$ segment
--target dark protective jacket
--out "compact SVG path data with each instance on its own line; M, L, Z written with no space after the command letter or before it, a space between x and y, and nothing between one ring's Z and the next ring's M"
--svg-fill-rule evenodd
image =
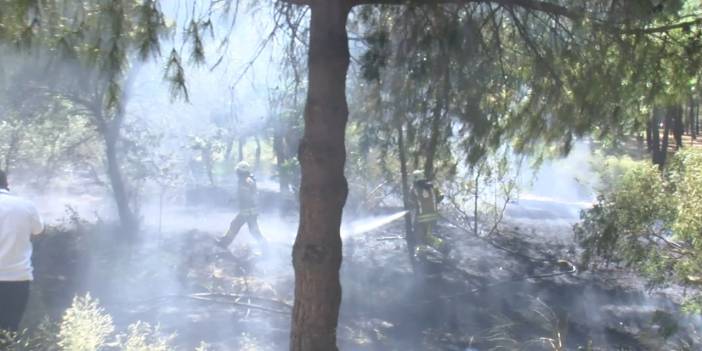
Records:
M239 213L242 215L257 215L257 207L256 203L257 189L255 178L251 174L243 176L239 176L238 183L238 195Z
M411 199L415 213L415 219L417 223L436 222L439 218L437 207L438 202L441 200L441 196L431 182L425 181L414 183L411 193Z

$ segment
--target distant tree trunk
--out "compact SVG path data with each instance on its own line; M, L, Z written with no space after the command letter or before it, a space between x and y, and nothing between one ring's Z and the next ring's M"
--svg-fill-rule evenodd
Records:
M401 178L402 188L402 197L404 210L408 211L405 215L405 238L410 262L414 268L414 252L416 245L415 238L412 226L410 209L409 192L410 192L407 165L407 156L405 146L403 126L404 123L400 123L397 128L398 140L398 153L400 161Z
M654 108L651 115L648 128L650 132L651 140L651 145L650 150L653 164L657 165L662 168L661 159L660 130L659 126L660 116L660 108Z
M668 108L665 113L664 122L664 126L663 137L660 148L659 153L658 166L662 169L666 162L669 144L669 138L672 121L671 113L675 113L672 108Z
M255 157L254 168L257 172L259 170L261 157L261 147L260 140L258 135L255 135L255 142L256 146L255 151Z
M695 122L696 117L695 108L696 108L694 98L690 96L688 104L689 107L688 112L688 122L689 122L688 126L692 141L693 140L697 139L696 120Z
M696 109L695 118L696 122L695 127L696 135L700 135L700 100L698 97L698 101L696 105Z
M474 213L473 224L474 234L477 238L479 235L479 208L480 180L482 173L483 168L482 164L478 166L475 172L475 176L474 181L475 181L474 192Z
M675 142L676 146L676 150L683 148L683 144L682 137L684 133L683 110L682 105L678 105L671 108L673 125L672 126L673 135Z
M351 5L341 0L311 1L308 60L308 92L304 116L305 130L298 152L302 174L300 198L301 202L299 230L293 247L293 264L295 275L295 296L292 318L290 351L337 351L336 334L341 296L341 287L339 275L342 259L342 246L340 231L342 213L348 192L348 186L344 173L346 154L344 141L348 112L345 87L350 58L346 24Z
M413 150L412 155L412 171L420 170L420 163L422 152L424 151L426 142L425 139L426 139L423 132L426 128L426 122L430 118L422 118L419 120L419 124L415 132L414 142L416 146Z
M652 136L653 132L655 126L652 126L652 122L650 119L646 125L646 131L645 135L646 141L646 151L651 152L653 151L653 141ZM651 119L653 118L652 116Z
M234 140L232 139L228 139L225 151L225 161L227 161L227 164L230 160L231 162L231 157L233 149Z
M134 214L129 205L129 200L121 171L117 153L117 143L119 139L119 132L121 121L114 120L112 121L103 121L104 129L103 135L105 143L105 153L107 161L107 167L108 175L119 215L122 228L130 234L135 234L132 232L138 229L138 223ZM121 117L114 117L117 118L121 120ZM124 112L116 112L120 114Z
M244 161L244 149L246 141L246 138L242 136L241 135L238 139L238 160L239 162Z
M212 145L208 140L203 147L201 151L203 165L204 165L207 176L211 186L213 187L215 186L214 167L214 163Z
M284 143L283 138L277 131L273 138L273 149L276 159L276 166L278 174L279 180L279 190L282 195L287 195L289 191L290 180L285 167L285 163L287 159L286 154L284 147Z

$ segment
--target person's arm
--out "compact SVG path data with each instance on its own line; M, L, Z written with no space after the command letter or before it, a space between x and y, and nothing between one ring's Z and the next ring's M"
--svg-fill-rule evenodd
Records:
M246 183L248 188L252 195L255 195L257 192L257 187L255 179L253 177L249 177L246 179Z
M435 194L436 198L437 204L441 202L445 197L440 191L437 187L434 187Z

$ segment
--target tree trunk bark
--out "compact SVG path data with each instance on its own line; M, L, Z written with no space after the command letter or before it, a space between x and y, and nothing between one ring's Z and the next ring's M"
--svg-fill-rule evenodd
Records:
M255 142L256 146L255 150L255 154L254 171L258 171L260 167L261 155L261 146L259 137L256 134L255 138Z
M203 163L205 167L207 174L208 179L210 183L210 186L215 187L214 167L213 150L212 145L208 142L202 152Z
M239 137L238 140L238 162L244 161L244 147L246 142L246 138L244 137Z
M669 108L666 110L666 114L664 118L664 125L663 138L661 144L659 156L659 161L658 165L662 170L666 162L668 149L669 145L669 138L672 121L671 114L674 113L673 108Z
M276 132L273 138L273 149L276 159L276 167L278 172L279 182L279 190L282 196L286 196L289 191L289 177L285 168L285 163L287 159L285 155L283 140L282 136Z
M695 127L696 135L699 135L700 133L700 105L699 96L698 98L698 102L696 105L696 110L695 117L696 123Z
M657 165L662 168L660 153L661 155L660 130L659 126L660 116L660 109L655 107L652 113L651 118L649 122L649 127L651 138L651 146L650 150L653 164Z
M653 128L651 119L654 117L652 117L646 125L646 137L645 135L646 141L646 149L649 153L653 151L653 145L652 134Z
M673 114L672 119L673 117L673 134L676 146L676 150L683 148L683 144L682 137L684 133L683 113L683 109L682 105L678 105L671 108Z
M132 232L138 229L138 224L135 216L129 206L128 198L117 155L117 142L119 132L116 130L107 130L104 136L105 140L105 153L107 161L107 167L108 175L116 204L122 228L130 234L135 234ZM119 128L113 127L109 129Z
M311 16L308 60L309 64L308 80L309 84L304 116L305 129L298 153L302 171L300 222L297 236L293 248L293 264L295 275L295 298L292 318L290 351L336 351L336 331L341 299L341 287L339 275L342 259L342 245L340 229L343 208L348 192L348 186L344 173L346 153L344 141L348 112L345 87L350 58L346 24L351 5L341 0L313 1L310 6Z
M479 230L479 206L480 184L480 180L483 168L482 164L476 168L474 182L475 180L474 189L474 213L473 223L474 235L478 238L480 233Z
M403 127L402 128L403 123L400 123L397 128L398 138L398 151L400 162L402 193L402 197L404 210L408 211L405 215L405 238L410 262L414 268L414 251L416 246L415 237L412 228L409 198L409 183L407 165L407 156L405 147Z
M225 160L227 161L227 165L231 160L231 157L233 149L234 140L232 139L227 139L227 142L225 152Z
M690 95L688 106L689 104L688 115L689 124L688 126L692 141L693 139L694 141L697 137L697 132L695 126L695 107L694 98ZM695 142L690 142L693 143Z

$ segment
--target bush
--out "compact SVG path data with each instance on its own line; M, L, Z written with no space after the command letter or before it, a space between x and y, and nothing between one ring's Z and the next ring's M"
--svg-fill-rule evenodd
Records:
M64 314L60 325L59 340L58 344L62 350L69 351L91 351L103 349L110 335L114 332L114 327L111 316L104 311L99 305L97 300L91 298L89 294L84 297L75 297L72 305Z
M25 330L18 333L0 333L0 349L4 351L86 351L109 350L132 351L167 351L175 348L170 344L175 335L165 335L159 330L158 326L154 327L147 323L139 321L128 326L126 333L115 334L115 327L109 314L100 306L98 301L89 295L82 297L75 297L72 306L66 310L60 323L52 323L47 320L42 323L32 332ZM200 351L208 350L207 344L203 343L195 350Z
M693 287L697 294L693 294L685 306L694 311L702 311L698 287L702 284L702 150L687 149L677 152L670 165L662 172L657 167L646 162L612 158L605 159L599 172L604 184L599 190L598 201L593 208L582 212L581 221L575 227L576 238L584 249L583 262L585 266L595 266L599 263L619 263L636 269L646 275L652 286L675 283Z

